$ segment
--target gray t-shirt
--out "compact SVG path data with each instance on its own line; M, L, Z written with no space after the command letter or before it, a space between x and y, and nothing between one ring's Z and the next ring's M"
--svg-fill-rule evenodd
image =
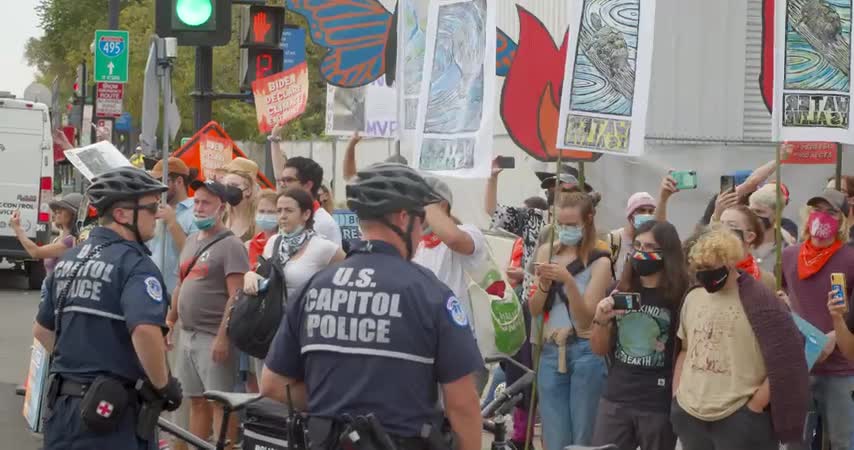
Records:
M225 312L228 296L226 281L227 276L233 274L243 274L250 270L247 251L237 236L230 236L214 244L201 254L188 274L187 269L196 253L210 242L215 236L200 241L200 234L196 233L188 237L180 257L180 273L181 285L178 312L183 328L213 334L217 333Z

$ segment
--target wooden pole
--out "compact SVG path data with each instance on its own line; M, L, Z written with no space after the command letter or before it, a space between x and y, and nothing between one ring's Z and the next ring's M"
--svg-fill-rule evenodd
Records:
M537 381L542 347L544 339L544 313L538 317L531 320L537 320L538 326L536 340L536 345L533 349L533 368L535 376L531 388L531 399L529 407L524 450L529 450L533 437L534 420L536 407L537 391ZM554 191L554 200L551 206L551 227L549 241L549 262L551 262L554 255L555 239L557 235L557 229L556 208L562 191L560 178L562 171L562 153L559 149L555 172L556 176ZM583 178L580 171L579 175ZM583 187L583 181L580 182Z
M782 218L783 200L781 180L781 146L776 147L776 166L775 170L776 184L776 202L774 228L775 230L775 256L776 258L775 265L776 290L782 289L782 233L781 224Z
M842 191L841 181L842 175L842 157L841 144L837 143L836 160L835 182L836 190ZM854 195L854 193L850 193L847 195Z

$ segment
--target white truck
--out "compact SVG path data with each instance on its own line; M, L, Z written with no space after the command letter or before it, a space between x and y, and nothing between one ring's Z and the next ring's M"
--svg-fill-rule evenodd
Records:
M28 101L0 97L0 259L27 273L29 288L39 289L46 272L41 261L32 260L16 238L14 231L9 224L10 216L18 209L21 213L21 224L28 237L40 245L48 244L52 233L51 216L48 204L52 199L54 166L53 145L48 105Z

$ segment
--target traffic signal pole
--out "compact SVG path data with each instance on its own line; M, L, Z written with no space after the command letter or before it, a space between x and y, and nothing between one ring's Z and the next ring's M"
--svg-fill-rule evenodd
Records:
M109 0L108 19L109 29L113 30L117 30L119 26L119 17L121 2L121 0Z
M212 110L213 90L212 79L213 49L209 46L196 47L195 76L195 91L191 94L194 99L194 113L193 117L194 125L194 130L198 130L212 120Z

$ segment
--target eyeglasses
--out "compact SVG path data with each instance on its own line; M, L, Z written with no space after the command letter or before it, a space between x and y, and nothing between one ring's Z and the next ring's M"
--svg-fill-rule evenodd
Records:
M295 177L285 177L277 179L278 184L283 185L294 183L299 181L299 179Z
M146 204L139 204L133 207L127 209L146 211L152 214L156 214L160 208L160 201Z

